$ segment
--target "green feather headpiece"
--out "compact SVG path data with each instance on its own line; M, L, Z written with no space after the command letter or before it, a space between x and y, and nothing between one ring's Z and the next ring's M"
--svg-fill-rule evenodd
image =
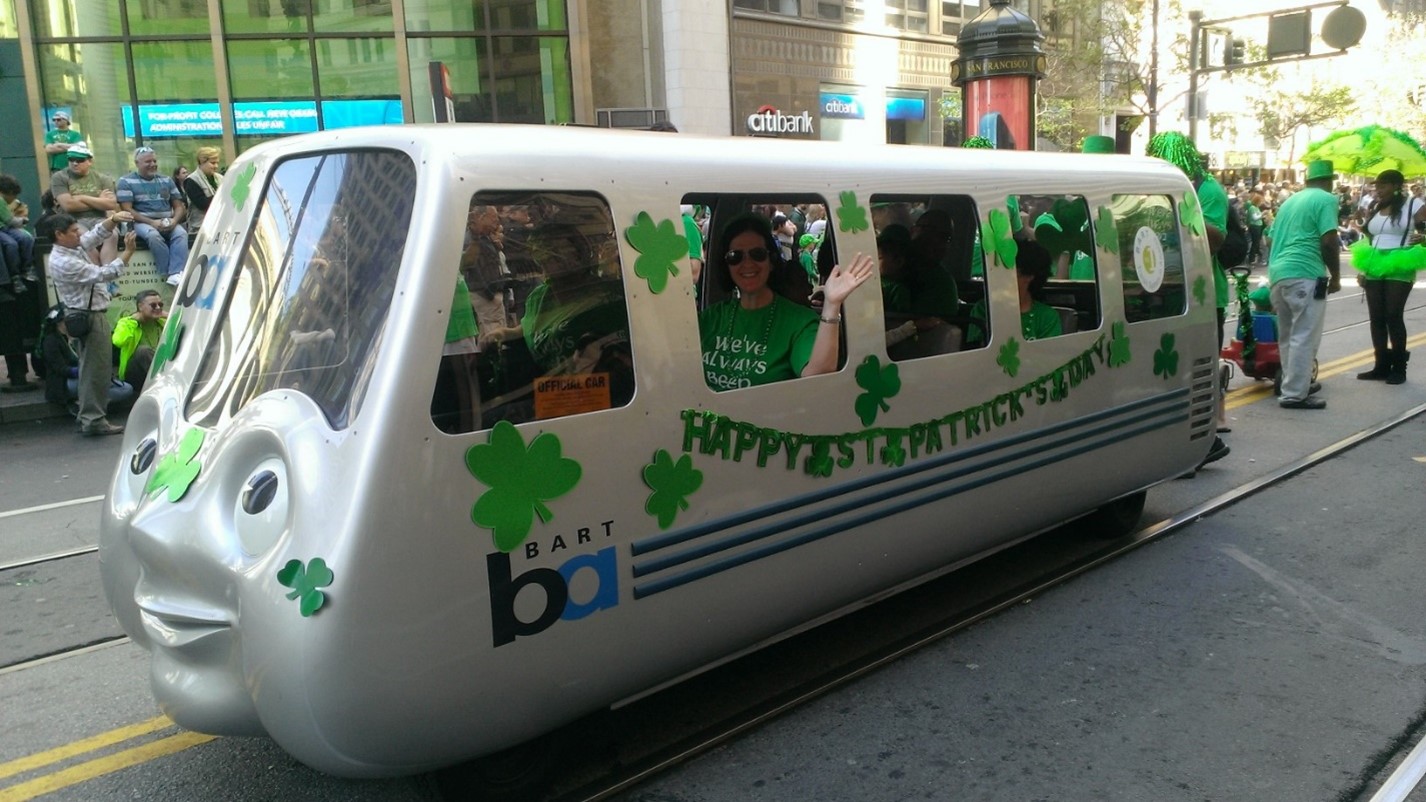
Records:
M967 138L962 144L962 148L981 149L994 149L993 143L986 137L977 135Z
M1179 132L1163 132L1156 135L1150 140L1146 149L1146 155L1163 159L1176 166L1191 180L1196 180L1203 175L1202 158L1192 139Z

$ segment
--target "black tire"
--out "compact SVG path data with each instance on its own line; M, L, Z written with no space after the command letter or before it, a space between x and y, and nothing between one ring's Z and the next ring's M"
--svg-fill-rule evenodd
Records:
M434 798L446 802L520 802L543 797L553 778L553 769L560 759L563 749L563 740L557 731L505 750L432 772L425 776L426 787Z
M1140 521L1147 497L1147 491L1140 491L1104 505L1080 519L1077 524L1083 534L1096 539L1113 539L1125 536L1135 531Z

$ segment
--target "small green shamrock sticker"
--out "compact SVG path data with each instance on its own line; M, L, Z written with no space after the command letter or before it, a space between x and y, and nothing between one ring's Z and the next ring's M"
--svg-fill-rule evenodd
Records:
M996 362L1001 366L1008 376L1013 378L1017 375L1021 362L1018 353L1020 345L1019 340L1012 336L1000 349Z
M690 508L687 498L701 487L703 476L702 472L693 467L691 457L685 453L675 463L667 450L659 449L655 454L653 462L645 466L642 473L645 483L654 491L646 501L645 508L646 512L657 519L660 529L666 529L671 526L678 512Z
M1205 277L1200 275L1195 280L1193 287L1193 294L1196 301L1199 306L1206 306L1206 292L1207 282Z
M1110 253L1119 253L1119 247L1117 230L1113 213L1108 206L1099 206L1095 227L1095 236L1099 245Z
M163 330L161 342L155 350L150 371L150 376L157 376L164 366L176 356L179 350L184 329L181 319L183 307L178 307L170 317Z
M1188 228L1197 236L1205 236L1205 227L1202 212L1196 194L1189 193L1185 195L1179 207L1180 223Z
M250 193L250 184L256 173L256 166L250 163L232 179L231 196L235 202L237 209L241 211Z
M667 287L670 276L678 276L679 270L676 263L689 254L688 239L678 232L671 220L664 220L655 225L651 217L647 212L642 211L637 214L635 225L625 229L625 238L640 254L635 263L634 271L637 276L646 280L652 293L659 294Z
M1166 333L1162 335L1160 348L1153 355L1153 371L1155 375L1161 375L1166 380L1177 373L1179 355L1175 348L1175 338L1173 333Z
M807 475L815 477L827 477L831 476L835 462L830 453L830 444L825 441L818 441L813 446L812 452L804 462L804 470Z
M145 495L167 487L169 503L176 503L184 496L201 471L201 464L196 458L205 440L205 430L195 427L187 431L181 439L176 450L167 454L160 459L145 487Z
M889 412L890 408L886 400L897 395L901 388L898 366L894 363L882 368L878 357L869 354L856 370L855 375L858 386L866 391L858 396L854 403L855 410L864 426L871 426L875 421L879 410Z
M867 210L858 203L855 192L851 191L843 191L839 194L841 205L836 211L839 223L839 229L844 232L854 232L866 230L870 227L867 218Z
M326 594L318 588L330 586L334 580L334 574L327 566L322 558L315 558L306 566L298 559L291 560L277 573L277 578L281 585L293 589L285 595L288 600L299 599L299 608L301 616L310 617L325 605Z
M1009 216L1004 209L994 208L988 212L988 223L982 233L982 242L987 262L1009 269L1014 269L1019 246L1014 239Z
M905 464L906 458L906 451L900 436L889 436L886 444L880 451L881 462L886 466L899 467Z
M1131 359L1130 341L1126 333L1126 324L1122 321L1114 322L1111 328L1112 335L1109 345L1109 352L1108 363L1110 367L1117 367L1127 364Z
M556 435L544 432L534 438L527 449L520 432L507 420L502 420L491 430L488 443L475 445L466 451L466 465L472 475L490 488L476 502L472 509L472 521L479 526L492 529L495 546L503 552L513 551L527 538L536 515L546 524L554 518L553 513L543 502L565 494L574 488L581 478L582 470L578 462L561 456L561 443Z

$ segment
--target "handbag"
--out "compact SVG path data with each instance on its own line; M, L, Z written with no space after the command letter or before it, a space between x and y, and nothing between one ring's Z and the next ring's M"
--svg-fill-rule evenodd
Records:
M90 310L87 308L82 310L78 309L67 309L63 318L67 333L72 338L82 340L86 339L91 329ZM94 285L91 285L91 291L88 305L92 305L94 290Z

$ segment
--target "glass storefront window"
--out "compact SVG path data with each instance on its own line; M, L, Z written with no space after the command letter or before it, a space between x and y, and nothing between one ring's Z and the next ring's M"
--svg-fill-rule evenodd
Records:
M321 90L323 98L342 97L399 97L398 75L399 65L397 61L395 41L391 38L316 39L317 57Z
M443 62L450 73L450 86L454 96L455 122L494 122L493 85L488 72L487 40L482 37L463 38L413 38L409 45L414 120L418 123L434 123L434 111L427 63L434 60Z
M496 122L551 124L573 121L573 101L569 73L568 41L563 38L500 37L492 40L496 61L502 65L501 73L495 80L496 102Z
M162 100L183 102L216 98L217 93L211 40L197 41L174 41L135 43L132 48L133 56L132 64L140 103Z
M413 33L430 32L465 32L482 31L486 29L485 0L468 0L464 2L453 3L448 0L407 0L405 7L408 30ZM416 60L414 54L412 58L414 64Z
M209 35L207 0L128 0L127 6L130 32L134 36L153 35Z
M329 2L315 9L313 17L314 27L317 32L382 32L391 33L394 29L391 0L345 0L341 3Z
M59 38L117 36L122 33L119 5L111 0L69 0L65 2L53 2L49 0L39 0L31 4L35 33L38 38Z
M245 40L228 42L229 68L234 99L309 98L314 96L309 41L304 39L275 39L271 40Z
M312 0L222 0L224 26L228 34L256 33L293 34L305 33L309 30L308 11Z
M128 78L129 63L120 43L74 43L45 45L39 47L41 93L47 126L53 110L64 109L70 113L74 128L79 130L95 154L96 169L111 176L129 172L133 140L125 135L121 109L131 103Z

